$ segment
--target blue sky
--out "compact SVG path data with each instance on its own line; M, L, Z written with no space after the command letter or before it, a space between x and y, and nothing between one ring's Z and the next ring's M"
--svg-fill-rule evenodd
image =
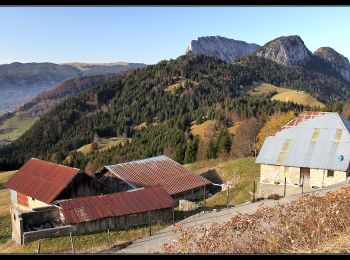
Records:
M297 34L301 36L307 47L313 52L319 47L330 46L350 59L350 7L236 7L0 7L0 63L21 62L55 62L59 63L76 61L85 62L112 62L121 60L125 61L152 64L164 59L171 59L183 54L188 43L200 36L218 35L234 39L252 42L262 45L268 41L280 36Z

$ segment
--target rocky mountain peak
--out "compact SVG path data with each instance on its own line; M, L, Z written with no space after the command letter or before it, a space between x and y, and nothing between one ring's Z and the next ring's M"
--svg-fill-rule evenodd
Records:
M275 39L265 44L264 46L257 50L255 54L260 57L262 57L274 61L279 64L287 66L298 66L311 58L312 54L307 48L304 43L300 36L296 35L290 36L283 36Z
M207 36L203 37L200 37L196 40L192 40L188 45L186 49L186 54L200 54L217 57L227 62L233 61L243 56L248 55L260 47L259 45L253 43L249 43L242 41L227 38L219 36Z
M345 80L350 81L350 64L348 58L339 53L332 48L328 47L322 47L317 49L313 54L321 58L330 64Z

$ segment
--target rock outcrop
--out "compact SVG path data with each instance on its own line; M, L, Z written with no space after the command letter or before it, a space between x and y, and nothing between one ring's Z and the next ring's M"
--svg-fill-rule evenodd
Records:
M347 58L333 49L329 47L322 47L317 49L313 54L321 58L330 64L346 81L350 82L350 64L348 58Z
M255 52L255 55L271 60L279 64L287 66L299 66L306 62L312 57L312 53L308 50L303 41L298 35L294 35L292 36L283 36L275 39L267 43L262 47Z
M260 46L256 44L252 43L248 43L243 41L240 41L219 36L207 36L205 37L200 37L196 40L192 40L189 44L186 49L186 54L200 54L217 57L227 62L234 61L240 57L248 55L259 48Z

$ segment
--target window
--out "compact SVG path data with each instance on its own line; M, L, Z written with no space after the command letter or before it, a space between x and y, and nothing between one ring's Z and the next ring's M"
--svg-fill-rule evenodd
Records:
M327 177L334 177L334 171L332 170L327 170Z

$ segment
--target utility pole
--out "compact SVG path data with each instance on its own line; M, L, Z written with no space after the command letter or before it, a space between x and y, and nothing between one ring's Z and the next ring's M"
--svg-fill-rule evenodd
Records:
M284 198L286 195L286 178L285 176L284 185Z

